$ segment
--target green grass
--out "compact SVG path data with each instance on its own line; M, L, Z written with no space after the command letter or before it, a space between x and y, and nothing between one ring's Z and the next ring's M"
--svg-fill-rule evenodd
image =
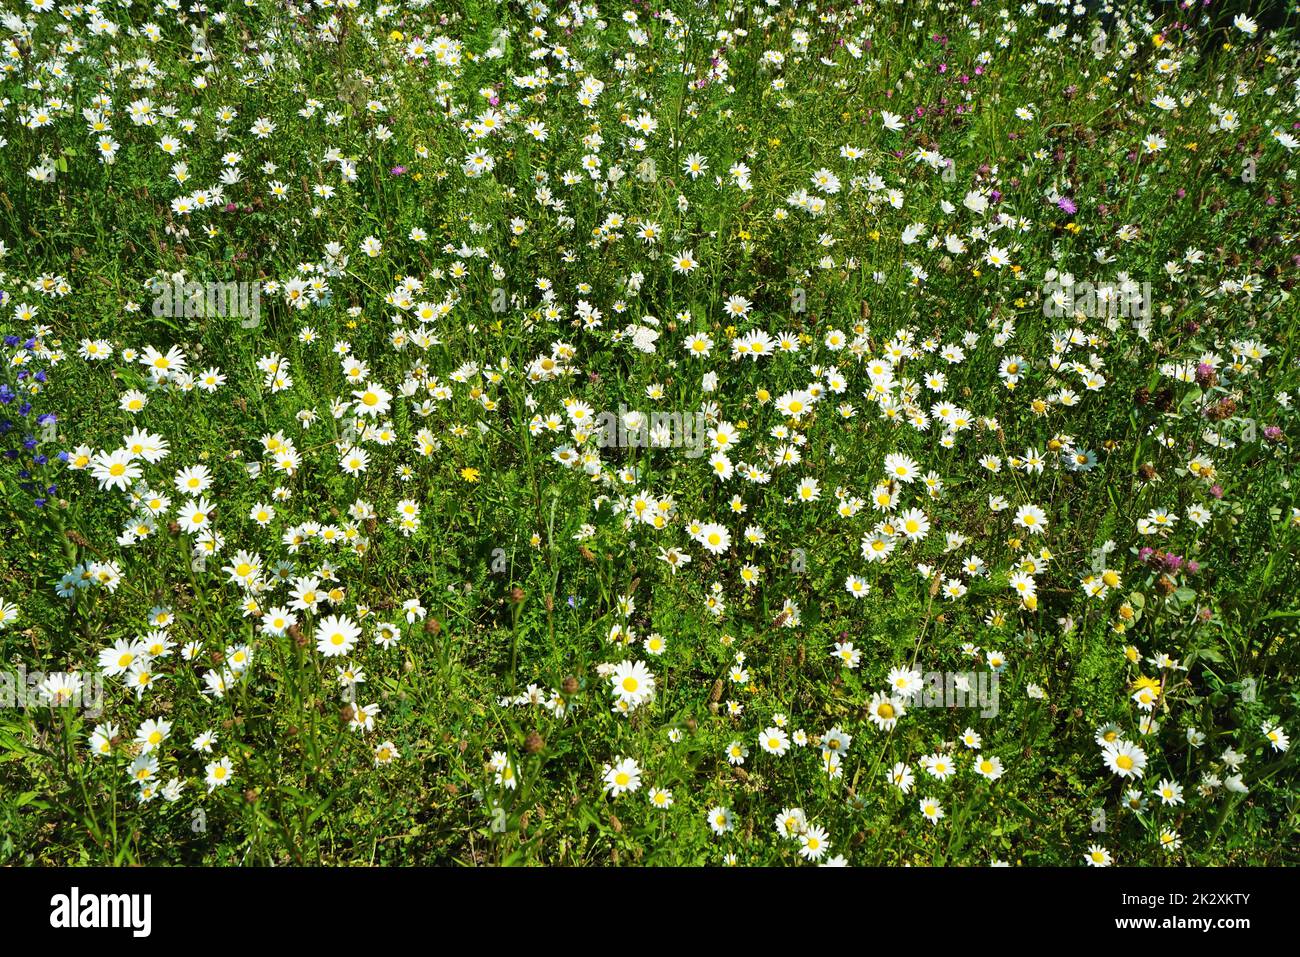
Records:
M587 11L491 3L334 6L291 19L277 4L249 2L216 16L112 7L116 36L97 36L83 11L34 12L0 57L0 317L6 380L0 467L0 649L7 674L73 672L104 687L102 713L38 702L0 709L0 864L634 864L1083 865L1095 845L1121 865L1292 864L1300 806L1293 753L1264 735L1298 728L1297 394L1296 11L1262 17L1252 37L1225 12L1180 26L1133 3L1111 17L911 1L902 6L714 5ZM566 411L576 401L597 415L626 407L731 425L731 479L689 448L605 448ZM998 708L913 706L888 730L872 718L893 669L997 676ZM258 316L154 314L153 279L262 283ZM1063 273L1077 283L1149 283L1149 318L1052 311L1050 294ZM168 453L119 490L75 460L123 448L136 427L167 440ZM99 668L103 648L164 633L172 644L142 696ZM204 464L218 552L198 560L177 470ZM263 615L289 603L297 575L342 591L281 633ZM654 699L617 714L609 669L642 660L655 677ZM372 383L392 396L379 438L349 431L350 408ZM1121 779L1096 740L1107 725L1146 756L1142 777ZM171 722L146 788L131 777L143 723ZM328 658L315 644L333 614L361 628L352 653ZM886 511L872 502L893 454L917 464ZM732 355L733 341L757 331L798 347L757 358ZM187 372L155 382L141 355L178 347ZM638 762L639 787L610 796L604 772L625 757ZM145 538L121 539L147 508L148 491L171 499ZM225 570L244 551L259 559L262 582L250 592ZM715 553L689 534L691 521L725 525L731 544ZM883 522L895 548L885 562L866 561L862 542ZM638 495L663 505L664 527L628 520ZM88 124L98 108L118 149L106 164ZM241 647L250 660L217 697L208 689ZM172 202L221 185L222 200L184 214ZM780 756L760 746L780 714L792 743ZM822 754L834 728L852 737L830 775ZM290 303L286 282L323 280L304 310ZM269 438L291 439L298 467L280 471ZM813 830L783 837L776 821L796 807ZM278 355L293 384L273 389L261 366ZM419 527L406 535L397 523L401 501L418 503ZM1013 519L1032 504L1047 523L1038 535ZM1162 508L1177 521L1144 535L1139 522ZM365 673L353 697L336 676L342 664ZM1138 705L1139 678L1160 681L1149 711ZM461 168L477 148L495 164L480 176ZM1002 762L996 781L974 771L977 753ZM340 456L355 444L369 464L349 475ZM154 125L133 123L131 102L149 98ZM965 420L949 442L935 404ZM1179 568L1156 568L1142 548L1181 557ZM929 755L956 768L941 781L920 764ZM910 509L924 513L928 534L906 537ZM98 755L90 736L108 724L117 737ZM390 648L372 641L384 622L402 630ZM713 340L705 357L683 347L697 332ZM861 654L855 668L833 656L846 640ZM900 763L916 778L906 793L890 780ZM291 547L284 534L307 523L318 531ZM455 64L432 55L448 41L462 45ZM665 548L690 555L676 571L658 557ZM205 782L220 758L232 768L218 787ZM578 96L590 78L604 86L588 106ZM148 397L140 412L122 407L129 389ZM210 56L190 57L201 25ZM560 374L529 377L544 356ZM634 325L660 333L643 351ZM342 355L367 365L351 382ZM60 598L61 578L88 576Z

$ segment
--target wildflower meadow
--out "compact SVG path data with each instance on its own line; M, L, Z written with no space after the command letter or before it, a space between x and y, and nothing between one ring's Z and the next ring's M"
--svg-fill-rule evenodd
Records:
M1292 3L951 0L626 0L611 2L0 0L0 865L1176 866L1300 864L1300 783L1290 737L1300 726L1300 311L1294 299L1299 264L1300 10Z

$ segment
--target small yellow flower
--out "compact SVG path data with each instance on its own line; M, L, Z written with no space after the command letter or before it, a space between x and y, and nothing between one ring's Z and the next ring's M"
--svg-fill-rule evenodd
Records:
M1131 686L1132 692L1138 692L1146 690L1151 690L1158 697L1161 690L1161 683L1159 679L1150 677L1140 676Z
M465 467L460 470L460 475L464 481L472 483L478 482L480 478L480 471L472 467Z

